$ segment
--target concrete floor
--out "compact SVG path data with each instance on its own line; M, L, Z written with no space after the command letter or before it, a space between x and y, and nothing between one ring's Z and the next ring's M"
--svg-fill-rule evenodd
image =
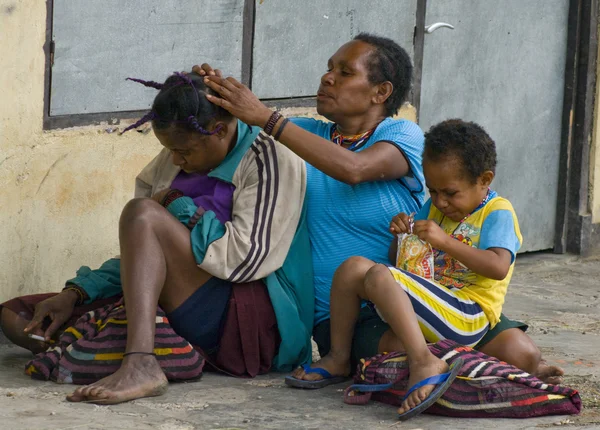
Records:
M272 374L250 380L240 380L213 374L206 374L201 381L187 384L172 384L165 396L113 406L67 403L65 397L74 387L34 381L23 374L24 363L31 357L27 350L0 344L0 429L146 429L173 430L196 429L338 429L465 429L490 427L512 429L538 428L564 426L591 429L600 427L600 258L584 260L573 257L546 254L520 256L504 310L510 317L528 322L531 326L530 332L548 361L563 366L566 372L565 384L579 389L585 409L579 416L538 418L525 420L482 420L452 419L423 415L403 424L395 421L395 408L375 403L365 406L347 406L342 401L340 385L313 392L289 389L283 385L282 375Z

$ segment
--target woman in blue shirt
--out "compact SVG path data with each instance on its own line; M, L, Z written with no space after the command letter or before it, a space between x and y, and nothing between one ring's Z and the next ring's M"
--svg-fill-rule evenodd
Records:
M392 40L361 33L351 42L341 47L328 61L327 72L323 75L317 94L317 112L331 121L303 118L295 118L283 126L283 119L278 120L273 134L279 134L279 140L308 162L307 218L313 251L316 302L315 325L329 319L329 297L331 281L336 268L346 259L354 255L367 255L375 261L384 263L388 261L389 236L385 234L390 220L398 211L416 212L424 202L424 192L421 159L423 148L423 132L416 123L403 119L393 119L408 95L411 82L412 66L408 54ZM260 103L251 120L264 126L275 113ZM217 89L226 85L239 86L230 78L221 85L208 81L208 85ZM230 105L236 111L251 112L239 103ZM212 98L211 100L228 108L227 102Z

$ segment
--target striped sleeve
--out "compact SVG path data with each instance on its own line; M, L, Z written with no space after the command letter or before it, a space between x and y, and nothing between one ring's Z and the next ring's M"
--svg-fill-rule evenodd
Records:
M192 230L192 248L199 266L214 276L237 283L248 282L264 278L281 267L287 255L297 228L301 213L306 189L306 174L304 162L283 145L275 142L266 134L260 133L236 170L235 176L240 178L233 196L232 220L222 225L210 210L204 214Z

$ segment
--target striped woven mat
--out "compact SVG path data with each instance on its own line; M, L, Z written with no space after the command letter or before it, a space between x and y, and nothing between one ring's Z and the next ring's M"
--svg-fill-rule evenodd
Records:
M45 352L36 355L26 366L25 372L34 379L51 380L59 383L90 384L113 373L120 367L125 350L127 333L127 321L122 299L117 302L89 312L79 318L74 325L66 329L55 344ZM187 341L175 333L169 323L163 310L158 307L156 316L155 353L159 363L168 380L177 381L198 379L202 374L204 359Z
M567 387L547 384L533 376L513 366L468 347L460 345L450 340L444 340L429 346L432 353L450 364L459 356L464 360L464 364L456 380L438 401L425 412L432 414L457 417L489 418L493 417L514 418L577 414L581 411L581 400L577 391ZM409 372L406 355L397 351L361 360L354 378L355 384L365 384L369 385L390 384L390 388L377 392L362 392L354 386L348 388L344 394L344 402L350 404L366 404L370 399L399 406L406 392Z

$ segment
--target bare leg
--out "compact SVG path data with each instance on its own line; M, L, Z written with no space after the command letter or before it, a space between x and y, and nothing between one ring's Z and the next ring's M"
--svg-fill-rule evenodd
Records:
M434 356L429 350L425 339L419 326L417 318L410 299L406 293L398 284L387 267L382 265L377 265L370 269L366 276L364 290L366 298L372 301L389 325L404 347L406 351L410 372L408 383L409 387L424 379L438 374L445 373L448 369L446 362ZM425 385L412 393L403 403L397 412L401 414L414 408L427 398L435 386L431 385Z
M521 330L517 328L511 328L500 333L479 350L486 354L497 358L532 374L547 383L556 384L561 384L564 373L563 369L557 366L551 366L541 359L541 353L530 337Z
M23 330L27 325L31 321L20 316L9 309L2 306L0 318L0 325L5 336L13 343L21 347L29 350L35 354L45 351L47 349L47 345L43 342L31 339L27 335ZM34 334L42 336L44 335L44 331L38 328Z
M405 351L404 346L401 341L394 333L391 329L384 333L379 342L378 347L378 353L382 353L396 351L402 352Z
M413 308L408 296L396 282L388 268L365 259L355 257L342 264L337 270L333 281L331 293L331 349L328 355L318 362L315 366L324 368L334 375L347 375L349 371L350 352L353 332L360 308L360 299L370 300L377 306L394 333L406 350L410 369L409 386L429 377L446 372L449 366L430 352L420 328ZM426 385L412 393L405 401L398 412L402 413L413 408L425 400L434 388L434 385ZM297 370L293 375L298 378L309 379L319 379L320 375L306 374L301 370Z
M156 307L159 301L166 313L173 311L209 279L210 275L197 267L191 248L189 230L174 218L160 205L149 199L134 199L124 207L120 222L121 276L128 321L128 331L126 352L152 352L154 347ZM155 357L150 355L132 355L125 357L119 370L113 374L91 385L77 389L67 400L74 401L90 401L100 403L117 403L143 397L162 395L167 389L167 380Z
M332 282L330 306L331 310L331 348L328 354L311 367L322 368L328 371L334 376L347 376L350 372L350 356L354 329L360 310L361 295L358 294L364 290L364 282L365 276L369 269L375 265L373 261L360 257L351 257L343 263L336 271ZM295 378L314 381L322 379L321 375L314 373L306 374L302 368L298 368L292 374Z

